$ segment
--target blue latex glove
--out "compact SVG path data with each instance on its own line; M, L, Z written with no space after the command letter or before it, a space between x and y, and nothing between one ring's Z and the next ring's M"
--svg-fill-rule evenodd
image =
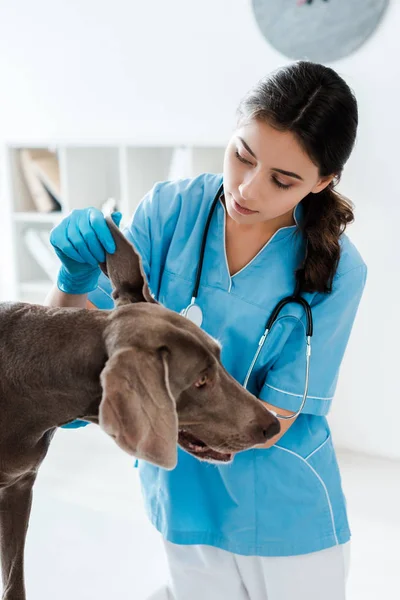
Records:
M61 428L72 429L74 429L84 427L90 424L89 422L81 420L75 420L71 422L61 426Z
M100 210L93 208L79 210L75 210L50 232L50 241L62 263L58 277L57 284L60 290L66 293L77 294L89 292L96 288L100 273L99 262L105 262L105 249L110 253L115 252L115 244L104 217ZM81 420L76 420L60 427L67 429L75 429L87 426L91 423ZM122 214L117 212L111 215L115 224L119 226Z
M69 294L84 294L96 289L101 271L98 263L105 262L105 250L111 255L115 250L115 244L102 212L96 208L91 207L83 209L74 210L58 225L50 232L50 241L62 264L58 276L57 285L60 290ZM119 226L122 214L117 212L111 215L115 224Z

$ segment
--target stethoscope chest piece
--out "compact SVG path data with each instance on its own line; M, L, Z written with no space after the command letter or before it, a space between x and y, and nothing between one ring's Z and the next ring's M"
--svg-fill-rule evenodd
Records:
M193 303L181 311L181 314L191 321L196 325L199 327L201 327L203 320L203 314L201 308L196 304Z

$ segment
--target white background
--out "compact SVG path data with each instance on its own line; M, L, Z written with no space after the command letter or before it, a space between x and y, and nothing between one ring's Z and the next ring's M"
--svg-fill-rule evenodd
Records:
M234 124L234 112L239 99L258 78L287 61L270 47L260 34L248 0L145 0L63 0L0 0L0 143L51 140L57 141L165 143L226 143ZM342 179L341 190L355 202L357 222L349 231L369 267L368 283L345 359L330 420L336 445L342 448L383 457L400 458L400 438L398 426L400 420L399 359L400 237L397 230L400 213L399 182L399 150L400 128L399 111L400 1L393 0L377 33L355 54L333 65L355 90L359 102L360 120L358 143ZM7 223L0 217L0 238L7 236ZM71 435L90 440L86 432L65 432ZM64 432L64 451L68 453L68 438ZM0 276L6 258L3 254L0 258Z

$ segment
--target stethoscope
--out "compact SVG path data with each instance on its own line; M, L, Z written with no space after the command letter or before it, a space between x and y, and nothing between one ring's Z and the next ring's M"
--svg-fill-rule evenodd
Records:
M306 343L306 361L305 384L301 406L295 414L288 416L271 411L278 419L287 420L295 419L301 412L305 404L307 398L309 383L309 373L311 350L311 339L313 332L313 321L311 308L308 302L300 296L300 289L298 284L293 295L286 297L279 301L273 310L266 324L265 330L259 341L258 346L251 363L244 381L243 386L246 390L250 378L264 344L270 332L272 327L277 320L283 308L287 305L293 303L299 304L304 310L306 317L306 325L305 329ZM212 217L215 211L216 206L223 195L223 185L221 185L216 194L206 221L201 243L200 254L197 270L195 283L190 304L180 312L180 313L201 328L203 320L203 314L200 306L196 303L201 277L208 233Z

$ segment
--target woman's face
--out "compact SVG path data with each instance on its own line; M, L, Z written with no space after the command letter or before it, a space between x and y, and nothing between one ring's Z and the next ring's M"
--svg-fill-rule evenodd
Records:
M227 146L224 159L224 193L227 212L232 219L238 223L251 225L257 223L284 219L286 215L290 223L294 207L309 193L318 193L328 185L334 176L321 178L317 167L310 159L291 132L278 131L265 122L255 120L238 127Z

